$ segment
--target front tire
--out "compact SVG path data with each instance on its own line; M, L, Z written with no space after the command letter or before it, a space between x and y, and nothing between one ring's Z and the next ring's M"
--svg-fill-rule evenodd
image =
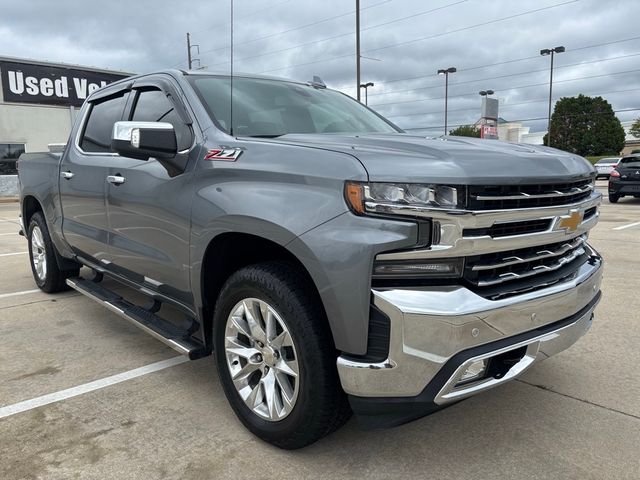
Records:
M612 203L617 203L620 197L616 195L609 194L609 202Z
M46 222L41 212L37 212L31 218L28 229L28 237L29 253L32 272L36 285L45 292L52 293L67 290L66 279L79 274L79 269L63 270L60 269L56 260L56 254L55 247L52 243Z
M312 443L340 427L351 416L348 402L341 388L336 367L337 352L334 347L322 306L308 279L293 265L277 262L270 262L245 267L232 275L221 290L214 314L214 332L215 351L219 374L226 396L237 416L250 431L263 440L284 449L297 449Z

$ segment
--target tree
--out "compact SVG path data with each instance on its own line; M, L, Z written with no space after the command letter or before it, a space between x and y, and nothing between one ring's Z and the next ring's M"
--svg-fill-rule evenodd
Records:
M581 94L576 97L564 97L557 101L551 119L551 146L583 156L617 155L624 148L625 134L622 126L609 103L601 97L589 97ZM544 138L545 145L547 144L548 134Z
M633 136L637 138L640 138L640 118L637 118L633 123L631 127L630 128L629 133Z
M480 138L480 129L473 125L461 125L454 129L449 131L449 135L454 136L460 136Z

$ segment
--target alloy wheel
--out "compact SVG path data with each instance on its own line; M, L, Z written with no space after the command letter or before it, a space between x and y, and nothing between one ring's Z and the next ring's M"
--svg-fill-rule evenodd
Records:
M290 414L296 403L299 387L299 371L298 358L293 340L287 325L273 307L263 300L252 298L246 298L235 305L227 319L225 330L225 354L232 381L238 393L248 408L261 418L270 421L281 421Z
M31 242L32 260L36 274L39 280L44 281L46 280L47 271L46 252L45 245L42 232L37 225L33 227L31 234Z

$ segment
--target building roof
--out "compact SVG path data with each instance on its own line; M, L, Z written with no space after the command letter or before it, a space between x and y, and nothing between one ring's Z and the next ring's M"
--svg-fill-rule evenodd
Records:
M45 61L25 58L6 56L0 56L0 62L8 62L32 65L51 66L53 67L70 68L87 71L125 75L128 76L137 75L134 73L118 70L111 70L97 67L66 63Z

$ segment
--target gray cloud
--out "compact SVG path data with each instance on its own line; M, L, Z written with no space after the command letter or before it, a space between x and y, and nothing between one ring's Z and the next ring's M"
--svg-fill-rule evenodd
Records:
M438 134L443 120L443 79L436 76L436 69L455 65L459 71L450 77L449 124L473 123L479 115L479 90L492 88L501 102L501 116L509 120L545 118L549 59L538 56L538 50L564 44L568 51L556 57L554 97L582 94L601 94L619 110L640 108L640 55L640 34L637 29L640 7L638 0L576 0L528 0L491 2L476 0L361 0L362 54L378 60L362 59L362 80L376 82L369 95L369 104L404 128L432 126ZM171 67L186 68L185 34L188 30L200 48L200 64L213 71L229 71L229 1L196 0L186 3L147 0L100 2L54 1L38 0L5 4L0 22L0 54L139 72ZM354 1L336 0L235 0L235 70L307 80L319 74L328 85L355 96ZM527 120L533 131L545 128L546 120ZM640 116L640 110L618 113L622 121ZM591 48L582 48L635 37L639 38ZM533 13L525 12L560 5Z

